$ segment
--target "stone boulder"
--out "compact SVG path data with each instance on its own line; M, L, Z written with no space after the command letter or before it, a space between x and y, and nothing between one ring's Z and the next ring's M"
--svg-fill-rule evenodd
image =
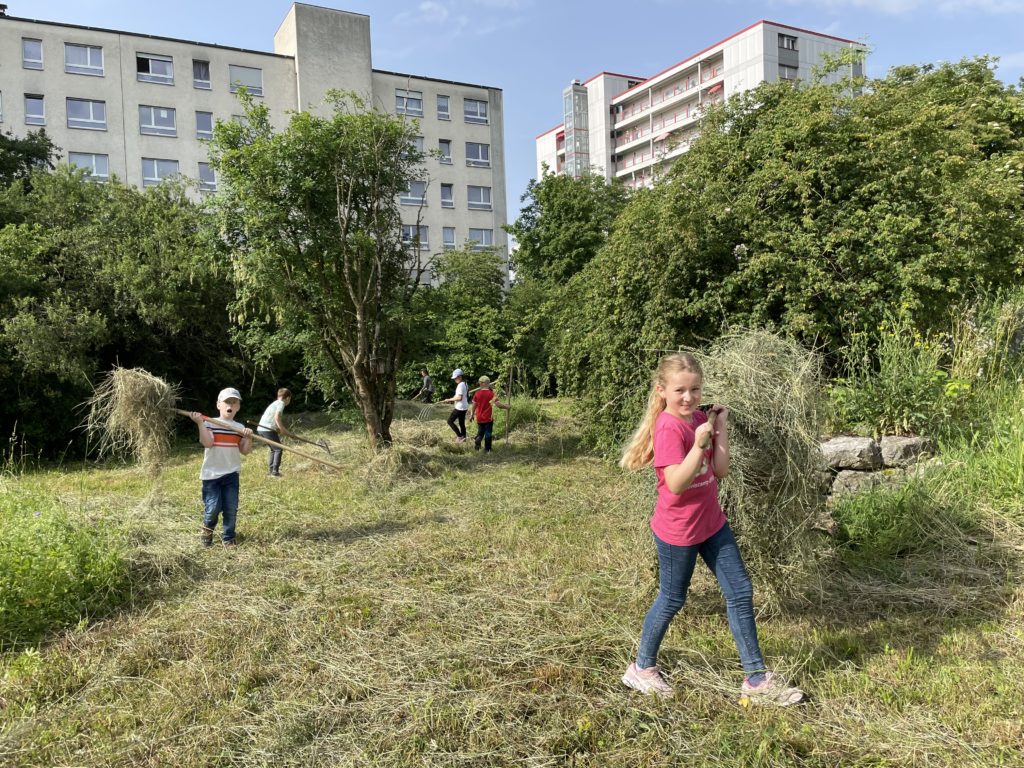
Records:
M840 497L859 493L880 486L883 481L882 475L877 472L849 470L841 470L836 476L832 485L832 499L834 500Z
M878 444L870 438L845 436L830 439L821 444L821 452L824 460L828 467L835 470L862 470L869 471L883 468L882 455Z
M880 448L883 462L885 467L905 467L915 463L925 457L933 454L935 449L934 442L926 437L902 436L882 436Z

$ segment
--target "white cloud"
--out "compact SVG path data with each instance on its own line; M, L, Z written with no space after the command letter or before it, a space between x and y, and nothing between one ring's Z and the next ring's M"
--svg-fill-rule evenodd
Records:
M445 23L450 15L450 10L445 4L436 0L425 0L417 6L416 11L405 11L395 16L395 21L400 24L410 26L416 26L424 24L440 25Z
M811 4L826 7L830 9L841 9L856 8L870 10L891 15L899 15L921 8L930 8L937 7L942 13L953 14L964 12L979 12L995 14L1003 14L1024 13L1024 0L940 0L936 3L932 0L774 0L774 4L793 5L804 5Z
M1000 55L998 65L998 71L1004 75L1008 72L1013 72L1024 71L1024 50L1012 53L1004 54Z

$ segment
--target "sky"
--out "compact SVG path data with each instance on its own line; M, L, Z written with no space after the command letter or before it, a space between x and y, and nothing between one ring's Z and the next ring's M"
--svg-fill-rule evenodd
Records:
M312 4L370 15L373 68L496 87L503 90L508 220L516 218L528 181L536 175L535 137L561 123L561 92L574 78L584 81L602 71L649 77L762 19L864 42L870 47L866 74L882 78L893 65L948 62L979 55L1000 56L997 76L1014 85L1024 76L1024 0L702 0L411 0L320 0ZM272 52L273 36L291 5L290 0L175 0L169 4L124 0L6 0L9 16L78 24Z

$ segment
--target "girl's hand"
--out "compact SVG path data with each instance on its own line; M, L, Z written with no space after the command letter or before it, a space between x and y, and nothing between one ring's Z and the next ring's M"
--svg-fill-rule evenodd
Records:
M727 406L721 405L716 405L711 412L712 416L711 423L713 424L715 434L719 434L722 430L726 428L729 414L729 410Z
M710 444L713 434L713 428L710 422L705 422L698 426L695 431L695 444L702 450L706 449Z

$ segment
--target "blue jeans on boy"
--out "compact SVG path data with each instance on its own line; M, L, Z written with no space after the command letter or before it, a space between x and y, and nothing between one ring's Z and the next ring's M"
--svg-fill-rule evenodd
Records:
M483 441L485 452L490 452L492 448L493 420L490 422L477 422L477 433L475 437L475 448L479 450Z
M752 583L743 563L732 531L727 522L719 531L703 543L690 546L671 545L654 536L659 558L660 584L659 594L645 617L636 663L638 667L650 667L655 665L658 650L672 619L684 605L698 554L715 575L726 600L728 623L739 653L744 672L748 674L764 670L765 666L758 640L754 616Z
M215 479L202 481L202 492L204 507L203 527L211 533L215 530L218 520L218 515L222 513L223 528L222 541L232 541L235 536L235 528L239 497L239 472L233 472Z

